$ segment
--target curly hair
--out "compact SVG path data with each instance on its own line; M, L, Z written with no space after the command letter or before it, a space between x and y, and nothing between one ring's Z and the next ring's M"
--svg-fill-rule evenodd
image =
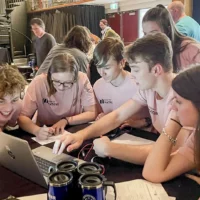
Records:
M65 37L64 39L64 43L67 48L76 48L85 53L88 53L90 49L92 44L90 36L90 34L86 28L82 26L78 26L78 25L72 28Z
M24 78L21 73L17 69L13 67L8 65L3 65L5 66L0 66L0 97L5 97L3 96L10 94L8 95L13 95L16 91L19 92L23 91L25 87L27 84L26 80Z

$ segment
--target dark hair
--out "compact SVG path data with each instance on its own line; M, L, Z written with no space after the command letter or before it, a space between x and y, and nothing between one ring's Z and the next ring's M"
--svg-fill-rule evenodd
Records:
M68 48L76 48L85 53L88 53L92 45L91 38L90 39L90 34L86 28L82 26L78 26L78 25L72 28L65 37L64 40L65 46Z
M112 56L118 63L123 59L124 55L124 47L123 43L119 40L118 39L110 38L108 37L101 41L96 47L94 51L93 58L95 63L97 67L104 67L110 58Z
M149 34L145 36L142 38L138 39L132 44L127 47L125 52L125 56L128 60L130 62L135 62L137 58L141 58L144 61L149 64L149 70L150 70L158 63L162 65L164 72L168 72L172 70L172 59L173 53L170 40L169 39L165 34L161 33L157 33L155 34Z
M177 30L171 15L167 9L162 5L157 5L157 6L147 11L144 17L142 22L145 23L143 22L153 21L157 23L163 32L164 33L168 36L171 41L173 50L173 68L174 72L178 72L181 67L180 64L180 53L183 52L190 43L195 42L192 38L184 36L185 35L180 34ZM182 42L185 40L191 41L187 43L188 44L182 45Z
M31 20L30 25L32 25L36 24L42 28L44 31L45 29L45 25L42 19L38 18L34 18L32 19Z
M49 96L50 96L56 93L56 90L53 84L52 79L51 77L52 73L67 72L69 72L73 74L74 78L74 83L77 82L78 78L78 74L79 68L77 63L75 59L71 54L67 53L61 53L53 58L49 69L47 75L47 80L49 87Z
M197 66L193 67L192 67L184 71L175 77L175 78L172 82L172 87L174 91L182 97L186 99L191 101L197 109L199 113L199 117L198 122L196 128L195 136L194 141L194 147L195 163L197 167L198 170L200 170L200 87L199 89L200 81L200 65Z
M21 93L24 89L27 84L26 80L24 78L20 72L15 67L7 65L2 65L4 66L0 66L0 97L2 97L9 94L12 95L16 92L17 92Z
M100 22L101 22L105 25L108 26L108 21L105 19L101 19Z

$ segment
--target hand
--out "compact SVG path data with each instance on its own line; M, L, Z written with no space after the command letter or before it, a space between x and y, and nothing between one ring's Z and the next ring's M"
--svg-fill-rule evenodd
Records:
M104 137L97 139L96 138L93 142L94 147L93 148L96 154L101 157L105 157L108 156L108 147L111 143L109 138L105 136Z
M80 133L79 135L78 133L72 134L66 131L66 133L60 137L60 139L56 141L53 148L53 152L54 154L58 154L60 155L65 149L66 148L67 148L67 152L71 152L71 151L80 147L83 142L83 138Z
M37 139L41 140L45 140L49 138L48 137L52 136L54 133L54 129L50 127L50 128L45 126L40 128L39 128L37 132L35 134Z
M188 174L185 175L185 176L193 180L200 185L200 177L194 175Z
M61 119L61 120L54 124L54 125L51 127L55 129L55 133L56 135L61 134L66 130L63 129L67 126L65 125L68 125L68 121L64 119Z
M145 120L143 119L137 120L129 119L125 121L120 127L121 129L127 127L127 126L137 128L141 128L145 126L146 124Z
M97 121L98 120L104 116L105 116L105 113L100 113L96 118L95 120Z

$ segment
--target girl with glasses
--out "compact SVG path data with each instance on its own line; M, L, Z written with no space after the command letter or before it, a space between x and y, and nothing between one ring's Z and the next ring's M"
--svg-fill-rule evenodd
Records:
M79 67L73 56L67 53L63 53L54 57L52 61L49 69L47 75L43 74L36 77L31 83L28 88L24 98L22 111L19 120L20 127L26 131L35 135L40 139L47 139L50 135L62 133L66 125L75 125L85 123L94 120L96 116L96 105L94 96L92 88L86 74L79 72ZM30 120L36 111L38 111L36 125Z

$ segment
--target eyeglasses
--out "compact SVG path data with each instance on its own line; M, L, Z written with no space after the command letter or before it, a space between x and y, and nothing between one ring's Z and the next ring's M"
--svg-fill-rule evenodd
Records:
M72 88L72 87L74 83L75 82L64 82L62 83L58 81L54 80L52 80L52 81L54 85L60 87L58 86L64 85L62 86L69 89Z

